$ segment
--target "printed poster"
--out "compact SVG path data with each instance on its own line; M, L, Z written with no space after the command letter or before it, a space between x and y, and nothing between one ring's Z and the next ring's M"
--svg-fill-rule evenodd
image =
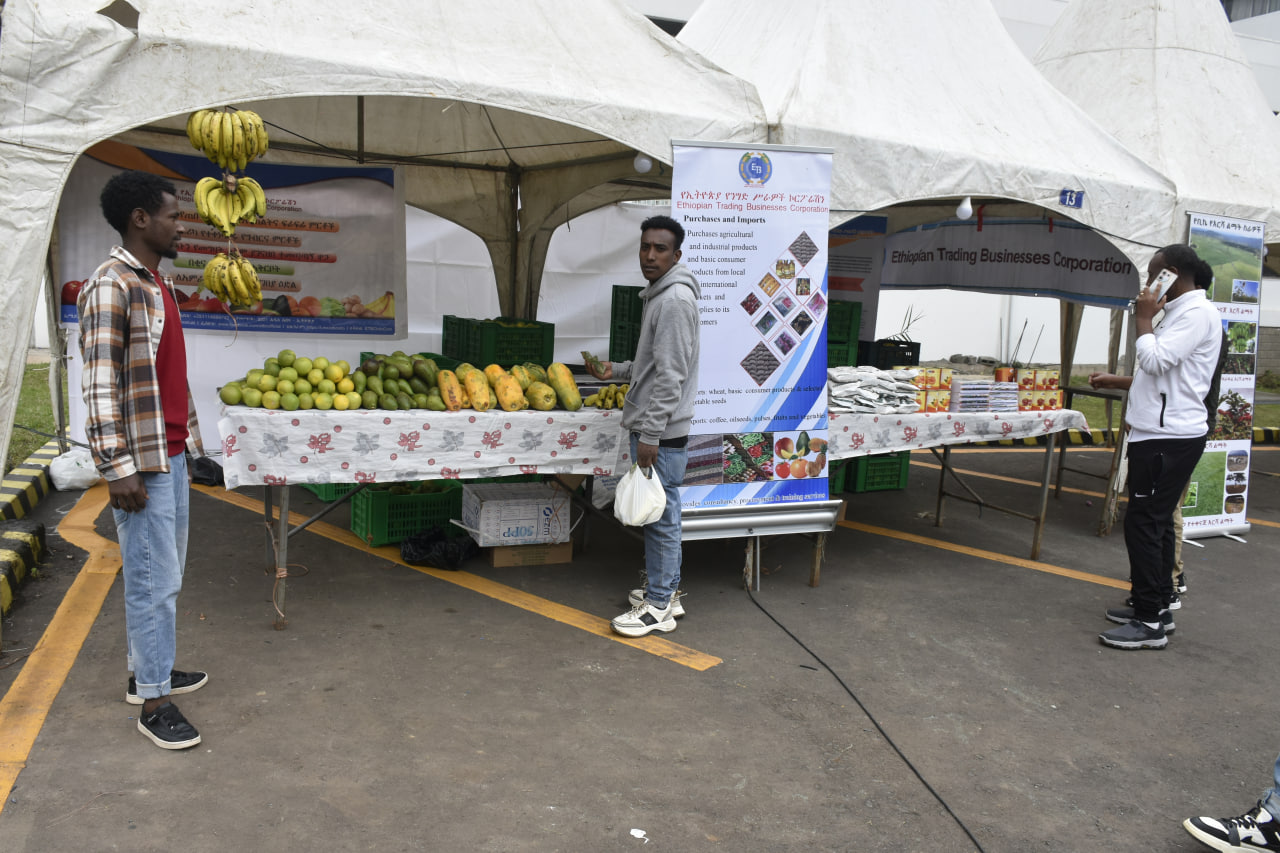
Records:
M1221 381L1216 427L1191 478L1183 508L1184 536L1190 538L1248 531L1246 514L1253 432L1253 412L1260 306L1260 287L1264 246L1264 223L1190 212L1189 244L1213 269L1215 278L1208 296L1221 315L1227 349Z
M91 275L120 237L103 219L97 197L110 176L129 168L163 175L175 184L185 232L177 259L164 262L165 269L173 274L184 330L214 330L401 338L407 331L404 188L395 169L387 167L317 167L250 163L244 173L261 183L267 198L267 214L254 223L239 222L231 239L197 217L193 200L194 184L204 176L221 177L221 170L204 156L169 153L109 142L92 147L74 166L58 211L62 236L61 271L71 283ZM215 255L233 248L253 264L260 279L263 301L248 308L229 309L199 288L205 263ZM62 323L78 324L72 288L63 287Z
M831 151L766 146L749 148L677 143L674 147L672 214L686 229L682 260L700 281L702 322L700 380L688 449L688 466L681 496L683 507L747 505L828 499L826 364L826 320L828 312L827 243L831 163Z
M875 336L877 313L888 218L884 216L867 215L845 222L829 231L829 287L832 301L861 302L860 325L854 340L873 340Z

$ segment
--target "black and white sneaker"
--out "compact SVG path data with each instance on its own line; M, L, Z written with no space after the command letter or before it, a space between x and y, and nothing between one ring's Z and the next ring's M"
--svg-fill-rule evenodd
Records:
M1178 593L1176 591L1171 597L1168 607L1169 610L1179 610L1182 606ZM1125 601L1125 606L1132 608L1134 605L1134 600L1131 594Z
M201 743L201 737L194 727L189 723L175 705L167 701L151 713L139 713L137 728L160 748L173 750L189 748Z
M1106 611L1106 618L1114 623L1125 624L1135 618L1134 609L1130 606L1120 608L1111 608ZM1171 610L1162 610L1159 615L1166 634L1170 634L1177 629Z
M678 619L685 615L685 609L681 600L685 593L682 591L677 591L673 596L670 603L673 617ZM628 603L632 608L637 607L644 603L646 599L646 590L643 588L638 588L630 591L628 598Z
M171 686L170 695L176 695L189 693L199 689L208 682L208 675L204 672L187 672L172 669L170 679ZM127 687L126 696L126 702L132 705L144 705L144 699L137 694L135 676L130 676Z
M1144 623L1135 620L1131 620L1125 625L1100 634L1099 638L1103 644L1115 648L1128 650L1147 649L1160 649L1165 647L1168 641L1163 623L1155 628L1150 628Z
M665 633L675 631L677 624L672 614L673 608L670 604L664 609L659 609L649 602L645 601L623 614L613 619L611 623L613 629L616 633L629 637L642 637L655 630Z
M1175 584L1174 591L1179 594L1185 594L1187 591L1187 574L1184 570L1179 578L1175 579Z
M1217 851L1280 851L1280 822L1259 802L1252 810L1238 817L1227 818L1195 817L1184 820L1182 824L1185 830L1200 842Z

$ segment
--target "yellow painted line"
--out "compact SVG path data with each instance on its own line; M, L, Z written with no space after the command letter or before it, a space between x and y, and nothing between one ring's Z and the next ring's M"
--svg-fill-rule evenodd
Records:
M107 503L108 489L103 480L87 491L58 526L58 532L65 540L89 553L89 558L65 595L50 623L7 692L0 700L0 806L2 810L19 772L23 769L38 734L100 610L120 568L119 550L115 543L98 536L93 523Z
M839 521L840 526L859 531L944 550L960 554L1083 581L1125 590L1130 588L1129 582L1036 561L1011 556L936 539L847 520Z
M625 638L613 632L609 620L551 601L465 571L448 571L410 565L401 560L398 546L371 547L352 532L318 520L306 529L330 540L494 599L613 641L626 645L699 671L704 671L723 662L721 658L706 654L655 635L635 639ZM224 502L261 514L264 501L222 488L195 485L194 489ZM290 523L295 526L306 520L306 516L291 511ZM273 506L273 517L279 518L279 506Z
M1276 522L1249 518L1247 523L1260 525L1269 527L1280 528L1280 523Z

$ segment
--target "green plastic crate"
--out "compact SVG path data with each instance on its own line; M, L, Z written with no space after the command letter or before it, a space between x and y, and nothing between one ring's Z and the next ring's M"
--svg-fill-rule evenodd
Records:
M616 286L612 287L611 316L611 323L638 325L641 320L643 309L643 301L639 295L643 288L639 286Z
M554 324L536 321L501 317L496 320L478 320L445 315L443 319L443 336L442 349L445 355L463 362L468 362L480 368L496 363L504 367L531 361L544 367L554 361ZM523 322L524 326L506 325Z
M910 451L857 457L849 460L842 485L842 490L854 493L906 489L908 482Z
M855 366L858 362L858 342L833 342L828 338L827 349L827 360L828 366Z
M830 301L828 305L827 338L829 343L850 344L856 345L858 339L862 309L862 303L858 302L838 301Z
M459 482L450 480L445 491L419 494L399 495L383 489L365 488L351 499L351 531L372 546L393 544L433 526L440 526L450 538L467 534L450 521L461 517L463 488Z
M353 483L305 483L300 486L326 502L332 502L353 490L357 485Z
M609 348L609 361L630 361L634 360L638 345L640 330L639 324L632 325L620 324L615 324L611 329Z

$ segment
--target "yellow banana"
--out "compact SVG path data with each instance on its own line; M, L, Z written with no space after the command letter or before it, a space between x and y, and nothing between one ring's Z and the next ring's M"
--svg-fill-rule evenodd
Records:
M221 130L221 122L218 112L214 110L209 110L202 127L203 144L202 149L205 154L212 162L217 163L218 135Z
M252 222L256 220L252 195L248 187L242 178L238 183L236 191L237 200L241 213L241 220L248 222Z
M256 123L257 115L251 111L242 110L237 112L245 130L246 153L247 160L251 161L259 155Z
M188 139L191 145L198 150L202 150L203 146L199 134L200 129L208 111L203 109L192 112L189 116L186 125L186 131Z
M231 113L223 111L221 115L221 130L219 154L220 162L224 169L235 166L235 162L232 158L234 131L232 122Z
M197 214L203 221L208 222L208 196L211 189L218 184L217 180L211 177L200 178L193 193L193 197Z
M236 305L246 305L251 304L248 298L248 291L241 278L239 267L235 262L228 265L228 273L229 289L231 297L231 304Z
M245 157L245 131L240 117L236 112L228 113L232 129L231 144L229 154L229 158L235 171L242 170L247 159Z
M241 257L242 273L249 289L249 293L252 301L256 302L262 299L261 285L256 270L248 260Z
M251 178L246 177L241 179L241 183L247 187L252 196L254 209L256 216L260 217L265 215L267 211L267 204L264 190L257 181Z
M268 152L269 142L267 131L264 123L259 115L255 113L253 114L255 122L258 147L258 157Z

